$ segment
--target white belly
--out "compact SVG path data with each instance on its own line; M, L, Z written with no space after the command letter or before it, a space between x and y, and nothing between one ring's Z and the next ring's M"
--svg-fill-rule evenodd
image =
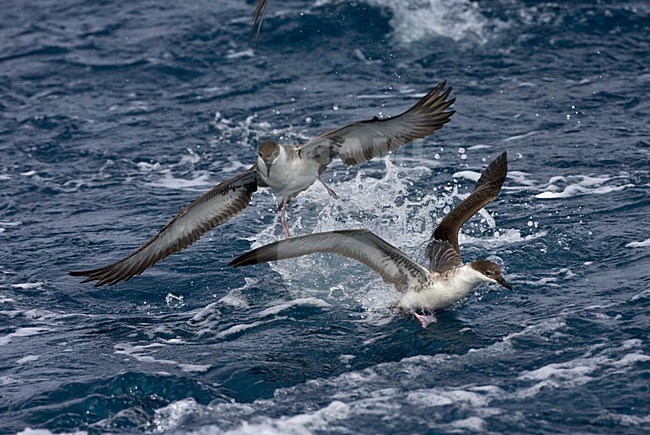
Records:
M260 170L260 175L263 181L267 184L278 194L282 196L287 196L297 193L306 189L314 183L318 177L319 166L318 163L311 160L293 159L277 159L271 168L270 175L268 178L265 170ZM258 162L259 167L263 168L263 163Z
M466 297L481 281L472 270L465 270L469 266L464 266L457 269L452 273L444 277L435 274L424 289L414 289L407 291L397 304L397 306L407 311L414 311L419 309L430 310L435 310L447 308L456 302Z
M420 291L410 290L398 301L398 306L407 311L414 311L419 309L434 310L446 308L462 298L463 298L449 286L435 282L423 289L417 289Z

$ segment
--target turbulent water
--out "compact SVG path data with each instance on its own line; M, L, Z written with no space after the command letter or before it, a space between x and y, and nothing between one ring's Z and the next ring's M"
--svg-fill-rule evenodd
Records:
M110 1L3 2L0 28L0 432L58 432L296 433L549 432L640 433L650 428L650 128L650 10L643 1L546 3L512 0L473 2L459 0L271 1L257 48L246 45L253 1ZM510 170L499 198L464 227L460 238L464 260L487 257L501 263L516 292L483 285L464 301L438 314L438 323L424 330L413 320L390 310L400 295L361 264L341 257L322 255L232 270L227 263L251 247L281 238L276 196L262 188L247 211L134 279L109 288L95 288L67 275L68 270L102 265L127 255L203 192L253 164L259 140L301 141L356 120L399 114L442 79L452 86L456 113L443 129L388 156L350 169L336 161L324 175L341 200L332 199L316 184L289 205L289 223L296 235L341 228L368 228L424 263L424 246L438 220L473 188L474 180L491 159L507 149Z

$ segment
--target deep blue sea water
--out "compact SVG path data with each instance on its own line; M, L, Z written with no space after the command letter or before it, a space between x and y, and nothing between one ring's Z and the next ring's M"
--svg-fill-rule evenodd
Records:
M650 418L650 8L644 1L565 2L429 0L271 1L257 48L247 46L252 1L108 1L3 1L0 32L0 433L47 431L53 432L332 433L516 432L648 433ZM438 323L426 329L390 309L400 295L362 265L347 259L322 255L237 270L226 264L245 250L282 237L273 193L261 189L248 211L129 282L98 289L67 275L67 271L116 261L148 239L176 213L210 188L253 164L259 140L301 141L356 120L400 113L442 79L454 88L456 114L443 129L388 156L351 169L335 162L324 176L342 198L337 202L316 184L289 206L289 222L296 234L365 226L424 263L424 243L447 210L473 188L473 179L498 152L509 151L511 171L499 198L462 229L461 244L465 261L486 256L503 264L516 292L484 285L464 301L438 315Z

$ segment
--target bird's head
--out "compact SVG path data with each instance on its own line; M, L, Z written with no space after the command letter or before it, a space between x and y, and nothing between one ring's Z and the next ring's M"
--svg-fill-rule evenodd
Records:
M261 143L258 149L258 166L261 171L266 174L266 178L270 176L271 167L276 160L280 154L280 146L276 142L268 140Z
M472 268L480 274L483 281L493 283L497 283L501 285L511 291L513 291L513 287L503 278L503 272L500 266L492 261L486 260L478 260L471 263L470 264Z

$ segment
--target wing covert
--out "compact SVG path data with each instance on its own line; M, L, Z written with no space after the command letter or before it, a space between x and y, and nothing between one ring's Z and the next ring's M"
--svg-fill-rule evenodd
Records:
M459 254L450 243L446 241L433 239L428 243L426 250L426 254L430 261L429 271L441 273L453 269L462 265L462 261Z

